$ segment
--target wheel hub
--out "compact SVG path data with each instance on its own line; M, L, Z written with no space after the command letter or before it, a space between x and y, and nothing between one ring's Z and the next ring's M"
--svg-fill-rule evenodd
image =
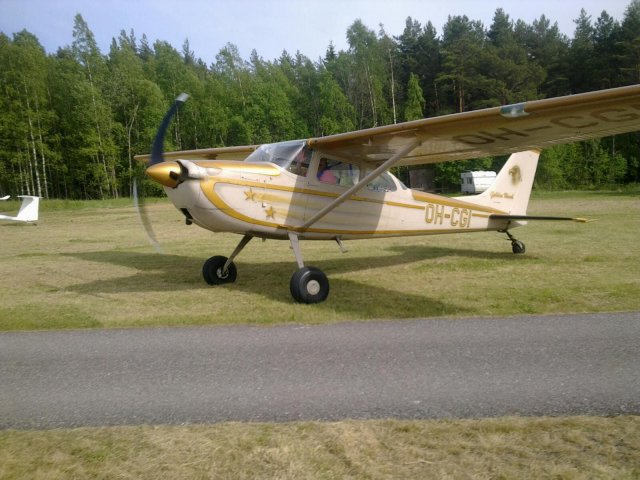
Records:
M321 287L319 282L316 280L311 280L307 283L306 288L307 292L311 295L317 295L320 291Z

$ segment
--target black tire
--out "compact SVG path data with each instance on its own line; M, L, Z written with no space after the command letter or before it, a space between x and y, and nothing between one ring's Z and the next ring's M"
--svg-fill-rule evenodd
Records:
M296 271L291 278L290 283L290 291L295 301L308 304L319 303L325 300L329 293L329 282L325 274L320 270L314 267L305 267Z
M516 240L512 242L512 250L514 254L524 254L525 252L525 244L520 241Z
M202 271L205 281L210 285L215 285L235 282L237 275L237 270L235 264L232 262L228 267L227 271L223 273L222 270L228 259L223 256L215 256L210 258L204 263Z

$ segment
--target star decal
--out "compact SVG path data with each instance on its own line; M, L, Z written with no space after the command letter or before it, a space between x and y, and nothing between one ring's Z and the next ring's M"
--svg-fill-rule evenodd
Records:
M244 191L245 197L246 195L246 200L255 201L255 197L256 193L252 191L252 190L250 187L248 191Z
M267 218L275 218L275 211L273 207L274 206L269 206L269 207L265 209L265 211Z

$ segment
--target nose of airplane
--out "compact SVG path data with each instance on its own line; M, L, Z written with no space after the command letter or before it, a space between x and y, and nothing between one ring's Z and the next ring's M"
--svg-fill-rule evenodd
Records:
M175 188L178 184L181 168L177 162L161 162L151 166L146 169L146 174L156 182L171 188Z

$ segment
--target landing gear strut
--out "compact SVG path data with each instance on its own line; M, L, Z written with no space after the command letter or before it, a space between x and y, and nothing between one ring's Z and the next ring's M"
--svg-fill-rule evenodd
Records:
M290 282L290 292L296 302L310 304L322 302L326 299L329 293L329 281L325 274L320 270L314 267L305 267L300 250L298 235L289 231L289 237L299 269L292 275Z
M515 254L524 254L525 252L525 247L524 243L518 240L507 230L502 230L501 232L506 234L511 242L512 248L512 252Z
M325 274L317 268L304 265L299 244L298 234L289 231L289 239L299 268L292 276L290 282L290 292L296 302L311 304L321 302L326 299L329 293L329 281ZM205 281L210 285L216 285L235 282L237 275L237 270L233 261L253 237L249 235L245 235L229 258L222 256L215 256L210 258L204 263L202 271ZM337 240L343 250L341 242Z

